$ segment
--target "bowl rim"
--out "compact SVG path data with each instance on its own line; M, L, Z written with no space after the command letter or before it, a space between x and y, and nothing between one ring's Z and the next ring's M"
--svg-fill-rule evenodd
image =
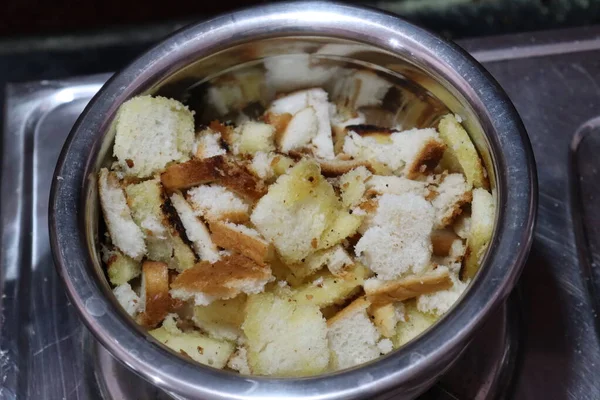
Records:
M65 142L54 173L49 204L49 225L51 246L55 264L71 300L88 329L118 359L143 377L159 387L189 398L218 399L239 399L277 397L324 399L370 396L403 384L413 384L424 376L439 374L440 364L448 363L484 319L512 290L520 274L531 246L537 206L537 182L533 152L523 124L509 99L489 73L462 49L441 37L393 15L367 8L328 2L313 1L262 5L223 15L184 28L148 50L106 83L81 114ZM186 56L204 56L249 40L283 36L321 36L360 41L396 53L406 51L409 45L419 50L420 61L442 74L467 100L479 118L494 157L497 183L498 216L493 240L476 278L458 304L430 329L398 351L353 369L312 377L291 379L245 376L198 365L176 357L163 346L145 345L146 340L158 344L140 329L104 295L102 286L91 273L83 211L85 207L85 189L89 181L86 171L94 171L96 155L91 150L97 148L118 106L129 97L148 88L160 77L183 66Z

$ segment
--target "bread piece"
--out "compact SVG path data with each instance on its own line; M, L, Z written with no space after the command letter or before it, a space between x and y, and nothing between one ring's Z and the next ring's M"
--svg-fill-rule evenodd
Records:
M249 218L249 205L241 198L231 191L222 186L215 184L210 185L201 185L187 191L187 198L196 214L208 220L221 220L230 221L238 223L247 221Z
M396 348L397 348L409 342L422 333L435 323L438 318L433 315L422 313L418 311L414 300L403 303L405 304L404 321L400 321L396 326L396 333L392 340Z
M296 163L290 158L280 154L272 153L258 152L254 154L251 164L249 166L249 170L259 178L268 182L269 182L285 173Z
M349 74L336 81L332 92L332 96L336 101L337 104L354 110L365 106L380 106L387 92L392 88L393 84L378 75L374 72L369 70L351 70Z
M405 321L404 310L404 304L400 301L395 303L379 304L373 304L369 307L368 312L381 335L387 338L392 338L396 333L396 326L398 322Z
M163 169L168 163L173 161L182 162L187 161L191 155L194 139L194 121L193 114L186 106L175 100L162 97L139 96L131 99L121 105L116 115L116 133L113 151L123 171L128 175L134 175L141 178L148 177L154 173Z
M436 220L435 224L436 228L440 229L452 224L458 215L462 214L462 207L470 202L472 198L472 194L470 188L462 174L455 173L445 176L439 186L435 189L436 195L431 201L436 213Z
M445 314L457 301L468 286L469 282L461 282L456 274L450 274L451 282L450 287L445 289L429 293L424 293L417 297L416 307L420 312L432 314L438 316ZM441 268L446 268L444 267L438 267L438 271Z
M440 257L445 257L449 255L453 245L457 239L461 244L462 242L460 239L453 231L447 230L434 230L431 235L432 247L434 255Z
M290 151L307 146L317 135L319 126L316 112L314 108L309 106L299 111L294 115L278 137L277 138L278 149L282 152L287 153Z
M320 65L319 60L308 53L313 51L312 48L303 45L297 46L288 41L282 44L281 53L289 53L281 56L266 57L264 60L264 65L266 69L266 80L270 89L275 92L282 93L309 87L321 87L327 83L335 73L337 69L329 63L326 65Z
M469 235L471 228L471 216L463 213L459 216L458 216L454 222L453 227L454 232L462 239L467 239Z
M230 299L242 293L252 294L262 292L266 283L272 278L270 269L259 265L244 256L233 254L224 256L220 260L213 264L204 261L178 275L172 283L170 293L173 298L184 300L194 299L195 305L207 305L218 299Z
M294 92L271 103L268 113L277 114L283 114L287 113L294 115L310 106L314 110L317 121L317 134L311 139L311 143L314 147L315 156L326 159L330 159L335 157L333 146L331 127L329 117L329 105L327 92L320 88L316 88Z
M242 327L247 338L248 360L250 368L254 374L281 377L291 376L296 377L320 374L326 370L329 362L329 353L327 341L327 328L326 323L317 306L306 304L300 304L288 298L278 297L269 293L249 296L246 308L246 317Z
M264 152L269 152L275 150L274 138L275 134L275 128L269 124L252 121L248 121L235 129L236 134L233 147L233 154L253 154L259 151Z
M359 298L353 302L333 317L327 321L327 336L331 353L331 365L334 370L340 370L352 367L370 361L379 357L382 354L377 345L380 338L380 334L369 318L366 311L370 304L365 298Z
M316 159L320 166L322 174L327 177L334 177L342 175L360 167L365 167L370 170L374 170L370 163L366 161L360 160L349 160L337 158L332 159Z
M411 180L404 177L373 175L366 182L366 192L367 196L373 195L390 194L394 194L398 195L408 193L413 193L426 198L430 193L427 182Z
M268 124L272 125L275 129L275 140L278 144L280 138L293 116L292 114L288 113L277 114L269 112L266 112L263 117L264 121Z
M164 198L162 187L157 179L153 179L127 186L126 190L127 200L131 208L134 221L145 231L149 259L167 263L170 267L180 271L192 267L196 260L196 256L188 245L189 241L178 217L169 200Z
M193 318L194 324L213 338L234 341L238 339L242 333L241 326L244 320L244 310L246 303L247 295L240 295L228 300L217 300L208 305L202 306L195 306Z
M490 242L494 227L495 213L495 201L492 195L484 189L479 188L473 190L473 199L471 205L471 227L469 236L467 242L467 249L463 269L461 272L461 277L463 281L474 277L477 271Z
M160 262L144 261L142 269L141 302L143 306L143 312L139 317L139 323L147 327L153 327L160 323L169 312L172 305L172 300L169 294L169 276L167 264Z
M210 226L213 241L220 247L237 252L251 259L263 267L272 256L272 246L260 236L256 230L247 227L243 225L237 225L232 223L217 221L211 221Z
M196 137L194 144L193 153L196 158L203 159L226 154L226 150L221 146L221 134L207 127L195 135Z
M292 298L302 304L313 304L320 308L324 308L334 304L341 304L359 291L364 281L369 275L368 270L357 262L354 267L348 270L343 277L338 277L333 275L328 271L315 274L313 281L302 285L297 288L292 289Z
M452 281L448 269L440 266L436 270L420 275L415 275L396 280L385 281L375 278L368 279L364 283L364 288L367 298L372 304L383 305L394 302L409 299L424 294L449 289L452 285Z
M129 283L124 283L117 286L113 289L113 293L119 303L123 308L130 316L134 316L138 313L140 306L140 299L138 295L133 291Z
M471 186L477 188L488 188L488 182L480 157L468 134L462 126L456 119L454 115L448 114L441 119L438 127L441 139L446 143L447 149L444 155L444 164L449 167L452 172L461 172L465 175L467 183Z
M98 180L98 186L100 201L105 222L113 244L122 252L133 259L139 261L146 252L146 246L144 242L144 235L140 229L132 219L131 213L124 194L120 186L117 178L105 168L102 168L99 173Z
M430 237L433 225L434 217L433 206L422 197L411 193L400 195L383 194L379 199L377 211L370 221L370 226L365 232L354 248L356 254L360 261L377 274L380 279L390 280L396 279L411 273L420 275L428 265L432 254Z
M192 243L194 250L201 260L205 260L209 262L213 263L220 259L219 251L211 238L209 231L202 221L195 216L194 211L180 193L173 193L170 199L185 229L187 237Z
M239 346L235 352L228 361L227 366L231 369L237 371L241 374L247 375L251 375L252 372L249 366L248 361L247 348L244 346Z
M327 227L323 233L319 242L318 248L329 248L341 242L346 238L355 234L361 225L363 218L362 216L350 213L344 210L340 210L335 214L335 218L332 224Z
M365 118L363 113L333 105L330 108L330 120L332 128L335 154L339 154L342 150L344 139L347 133L347 127L353 125L360 125L365 124Z
M354 169L340 177L340 194L343 206L347 208L351 208L356 206L360 203L362 198L365 193L367 187L366 182L373 175L366 167L362 166Z
M207 91L207 104L214 108L219 115L223 116L242 109L250 103L260 101L264 90L264 73L259 69L245 69L245 70L227 74L211 81L211 84Z
M354 261L347 252L341 245L336 245L336 246L316 252L308 256L302 263L290 265L289 268L296 277L302 279L313 274L326 266L333 275L338 276L344 276L348 270L354 266Z
M283 261L291 264L299 262L305 257L319 249L319 241L326 228L332 224L337 216L336 211L339 207L339 201L332 187L320 174L319 167L314 162L306 161L301 161L269 187L268 193L256 204L251 216L251 221L263 237L274 244Z
M168 330L163 326L148 332L154 338L174 351L199 363L220 369L224 368L228 360L235 350L235 346L231 343L227 341L217 340L206 336L194 331L186 332L173 332Z
M118 250L114 250L106 261L108 277L111 283L115 286L123 285L141 274L141 263L125 255Z

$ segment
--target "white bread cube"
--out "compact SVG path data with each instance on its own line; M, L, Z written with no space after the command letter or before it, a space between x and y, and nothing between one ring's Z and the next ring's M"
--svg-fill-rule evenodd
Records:
M269 181L287 172L295 163L292 159L281 154L261 152L256 152L253 156L251 164L248 166L249 170L262 180Z
M400 195L385 194L380 197L376 214L371 220L371 225L357 243L354 250L360 261L377 274L380 279L388 280L395 279L410 273L419 274L428 266L432 253L432 249L430 236L432 231L434 219L434 210L430 203L420 196L410 193Z
M221 142L221 133L216 132L209 128L207 128L197 133L193 148L193 154L198 158L203 159L226 154L226 150L222 147Z
M220 259L219 251L211 238L210 233L204 223L197 218L192 208L180 193L173 193L170 198L174 208L175 208L184 227L188 238L192 243L194 250L201 260L205 260L213 263Z
M488 184L487 177L480 158L474 145L471 139L466 131L453 114L448 114L441 119L438 127L440 136L447 145L447 149L444 155L443 164L453 172L462 172L465 176L468 184L473 187L478 188L482 187L487 188Z
M148 177L164 168L168 163L174 161L183 162L189 159L192 151L194 139L194 119L193 114L186 106L175 100L162 97L140 96L131 99L121 105L116 117L116 133L113 151L123 171L129 175L134 175L141 178Z
M275 146L274 141L275 137L275 128L269 124L252 121L248 121L235 129L233 149L234 154L253 154L260 151L263 152L275 151Z
M250 296L246 308L246 317L242 327L247 338L248 360L250 368L254 374L272 376L302 376L315 375L323 372L327 369L329 362L329 353L327 339L327 325L317 306L306 304L300 304L287 298L278 297L269 293Z
M112 251L107 259L102 261L106 262L108 276L111 284L118 286L126 283L140 275L141 271L141 263L125 255L118 250Z
M113 244L124 254L135 260L140 260L146 252L146 246L144 240L144 235L141 230L132 218L131 211L127 203L124 193L119 184L118 179L105 168L102 168L99 173L98 180L98 186L100 201L105 221Z
M467 250L461 279L466 280L474 277L477 271L490 242L494 227L495 211L495 201L492 195L484 189L478 188L473 190L473 199L471 205L471 223L469 236L467 242Z
M241 326L244 320L244 311L247 299L246 295L238 295L232 299L226 300L218 300L208 305L202 306L195 306L193 318L194 324L213 338L235 341L242 335Z
M467 183L463 175L459 173L455 173L445 176L439 186L435 189L436 195L431 202L435 210L435 228L441 229L453 223L456 217L462 213L462 206L470 202L472 197L471 188Z
M328 329L327 336L332 355L331 360L331 365L334 370L340 370L352 367L378 358L382 354L377 344L381 336L367 314L367 309L371 304L363 298L359 298L353 302L333 317L327 321L327 325Z
M210 185L200 185L187 191L187 198L198 216L203 217L208 220L226 220L234 222L243 222L248 220L250 207L243 199L231 191L222 186L215 184Z
M213 339L198 332L194 331L185 332L181 331L173 324L167 328L164 325L169 323L167 318L161 327L148 332L156 339L161 342L174 351L199 363L219 369L224 368L228 360L235 350L235 345L227 341Z
M283 131L278 137L278 147L281 152L288 153L292 150L299 149L305 147L317 136L319 123L315 109L309 106L293 115L293 116Z
M372 175L370 171L365 167L361 166L341 176L339 181L340 191L343 207L350 208L357 206L360 202L367 188L366 182Z
M119 303L127 313L131 316L135 316L140 309L140 299L138 295L134 292L129 283L125 283L115 287L113 290L113 293Z

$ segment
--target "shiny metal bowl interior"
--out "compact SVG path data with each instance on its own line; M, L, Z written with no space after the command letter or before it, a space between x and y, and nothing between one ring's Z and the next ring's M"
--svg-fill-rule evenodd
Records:
M455 359L488 312L503 299L513 287L529 250L535 214L536 188L534 165L529 143L518 116L501 90L483 69L460 49L430 33L391 16L369 10L330 3L294 3L274 5L238 12L187 28L158 45L110 80L92 101L73 129L60 158L52 191L50 226L54 257L70 296L90 330L115 356L147 379L168 390L190 398L348 398L392 391L401 398L410 398L426 389ZM227 84L232 75L250 71L263 76L265 59L297 66L309 65L310 71L294 80L282 80L281 87L262 89L252 100L265 104L280 90L292 90L315 86L333 87L347 69L368 69L394 84L382 107L365 109L370 123L401 124L405 128L434 126L440 116L450 112L460 115L487 167L493 192L499 204L493 241L479 273L462 299L439 323L403 348L366 365L339 373L301 379L273 379L241 376L190 363L151 339L123 313L112 296L99 256L99 211L95 177L99 167L109 164L114 136L114 116L119 105L132 96L147 93L176 98L188 104L196 113L197 122L205 123L216 117L228 118L207 100L207 88Z

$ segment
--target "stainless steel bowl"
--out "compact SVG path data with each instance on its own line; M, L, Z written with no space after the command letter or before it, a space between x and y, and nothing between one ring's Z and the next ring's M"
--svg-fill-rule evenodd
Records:
M115 357L155 385L187 398L221 399L308 398L312 399L389 398L412 398L426 390L456 359L490 311L506 298L519 276L530 248L536 212L537 186L533 156L528 139L519 117L503 91L484 69L460 48L437 36L391 15L368 9L332 3L309 2L268 5L229 14L191 26L170 37L143 55L111 79L89 104L74 127L64 147L55 172L50 201L50 234L55 262L70 297L90 331ZM461 300L435 326L401 349L370 363L342 372L301 379L277 379L243 376L190 363L156 342L141 329L120 309L112 295L99 258L99 215L96 182L96 171L109 160L114 136L113 119L120 104L133 96L145 93L162 94L188 101L199 113L209 109L201 96L208 82L218 81L224 72L261 64L265 57L298 55L311 53L319 63L357 66L373 70L395 83L402 104L390 102L404 111L395 115L407 125L427 124L446 111L459 113L484 160L498 205L493 240L478 274Z

